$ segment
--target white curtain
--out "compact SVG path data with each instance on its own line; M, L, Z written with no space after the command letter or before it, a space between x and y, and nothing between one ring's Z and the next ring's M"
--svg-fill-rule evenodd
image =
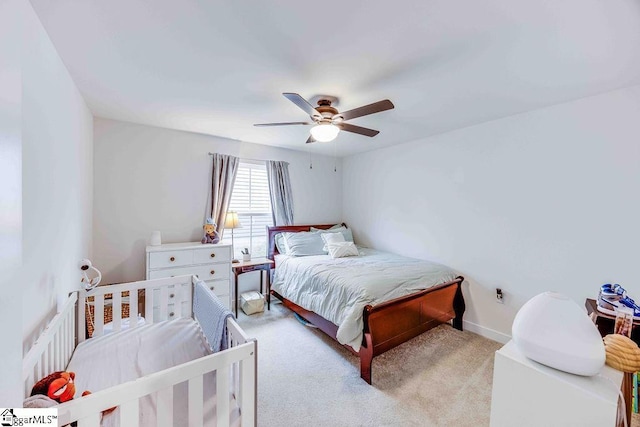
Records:
M281 161L267 161L266 165L270 194L274 225L280 226L283 225L294 225L293 210L293 201L288 168L288 163Z
M233 156L213 153L211 170L205 215L205 219L211 217L216 224L218 233L221 237L224 229L225 219L235 180L238 168L239 158Z

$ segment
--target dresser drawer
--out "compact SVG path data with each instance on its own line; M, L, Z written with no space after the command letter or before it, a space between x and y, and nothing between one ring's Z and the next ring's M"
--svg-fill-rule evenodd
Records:
M228 262L231 260L230 253L230 249L227 245L223 247L208 247L206 248L193 250L193 264L200 264L216 262Z
M183 275L195 275L202 280L209 280L228 279L230 275L230 268L228 263L221 263L217 264L212 264L204 266L203 265L172 268L168 268L159 270L153 270L149 272L149 279L154 279L178 276Z
M229 280L216 280L212 281L206 281L206 284L209 289L220 298L227 296L228 297L230 293L230 284Z
M175 267L193 264L193 251L187 250L185 251L165 251L150 253L149 256L149 268L156 268ZM160 276L164 278L168 276Z

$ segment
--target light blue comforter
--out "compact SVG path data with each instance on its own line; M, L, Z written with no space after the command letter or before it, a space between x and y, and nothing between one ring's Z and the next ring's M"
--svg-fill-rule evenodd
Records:
M281 295L302 307L320 315L338 326L337 338L340 343L349 345L359 352L363 336L363 310L366 305L374 305L456 279L455 271L443 265L428 261L415 259L362 247L358 247L361 256L332 259L327 255L296 257L278 255L272 288Z

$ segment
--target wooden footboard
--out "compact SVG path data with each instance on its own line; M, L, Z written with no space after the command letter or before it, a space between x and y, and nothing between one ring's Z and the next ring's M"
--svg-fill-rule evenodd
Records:
M363 342L360 350L361 372L361 377L370 384L372 373L371 364L374 357L387 351L411 339L436 326L453 320L454 327L462 329L462 316L464 312L464 303L461 292L461 285L464 279L460 276L456 280L375 306L366 306L364 310L364 333Z
M465 309L461 291L461 285L464 279L460 275L456 280L439 285L435 287L386 302L377 306L366 306L364 310L364 333L363 340L359 353L346 344L344 347L360 357L360 365L361 377L370 385L372 381L372 362L373 358L409 340L438 325L451 321L456 328L462 330L462 317ZM273 295L282 301L285 306L301 316L336 341L338 326L318 315L301 307L272 290Z

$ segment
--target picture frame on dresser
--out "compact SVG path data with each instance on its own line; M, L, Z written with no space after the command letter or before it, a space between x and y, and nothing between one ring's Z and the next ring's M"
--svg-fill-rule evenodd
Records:
M213 292L217 295L227 308L231 309L234 296L232 290L232 272L231 268L232 252L232 246L228 244L203 244L199 242L186 242L182 243L172 243L146 247L146 280L186 275L194 275L205 282Z

